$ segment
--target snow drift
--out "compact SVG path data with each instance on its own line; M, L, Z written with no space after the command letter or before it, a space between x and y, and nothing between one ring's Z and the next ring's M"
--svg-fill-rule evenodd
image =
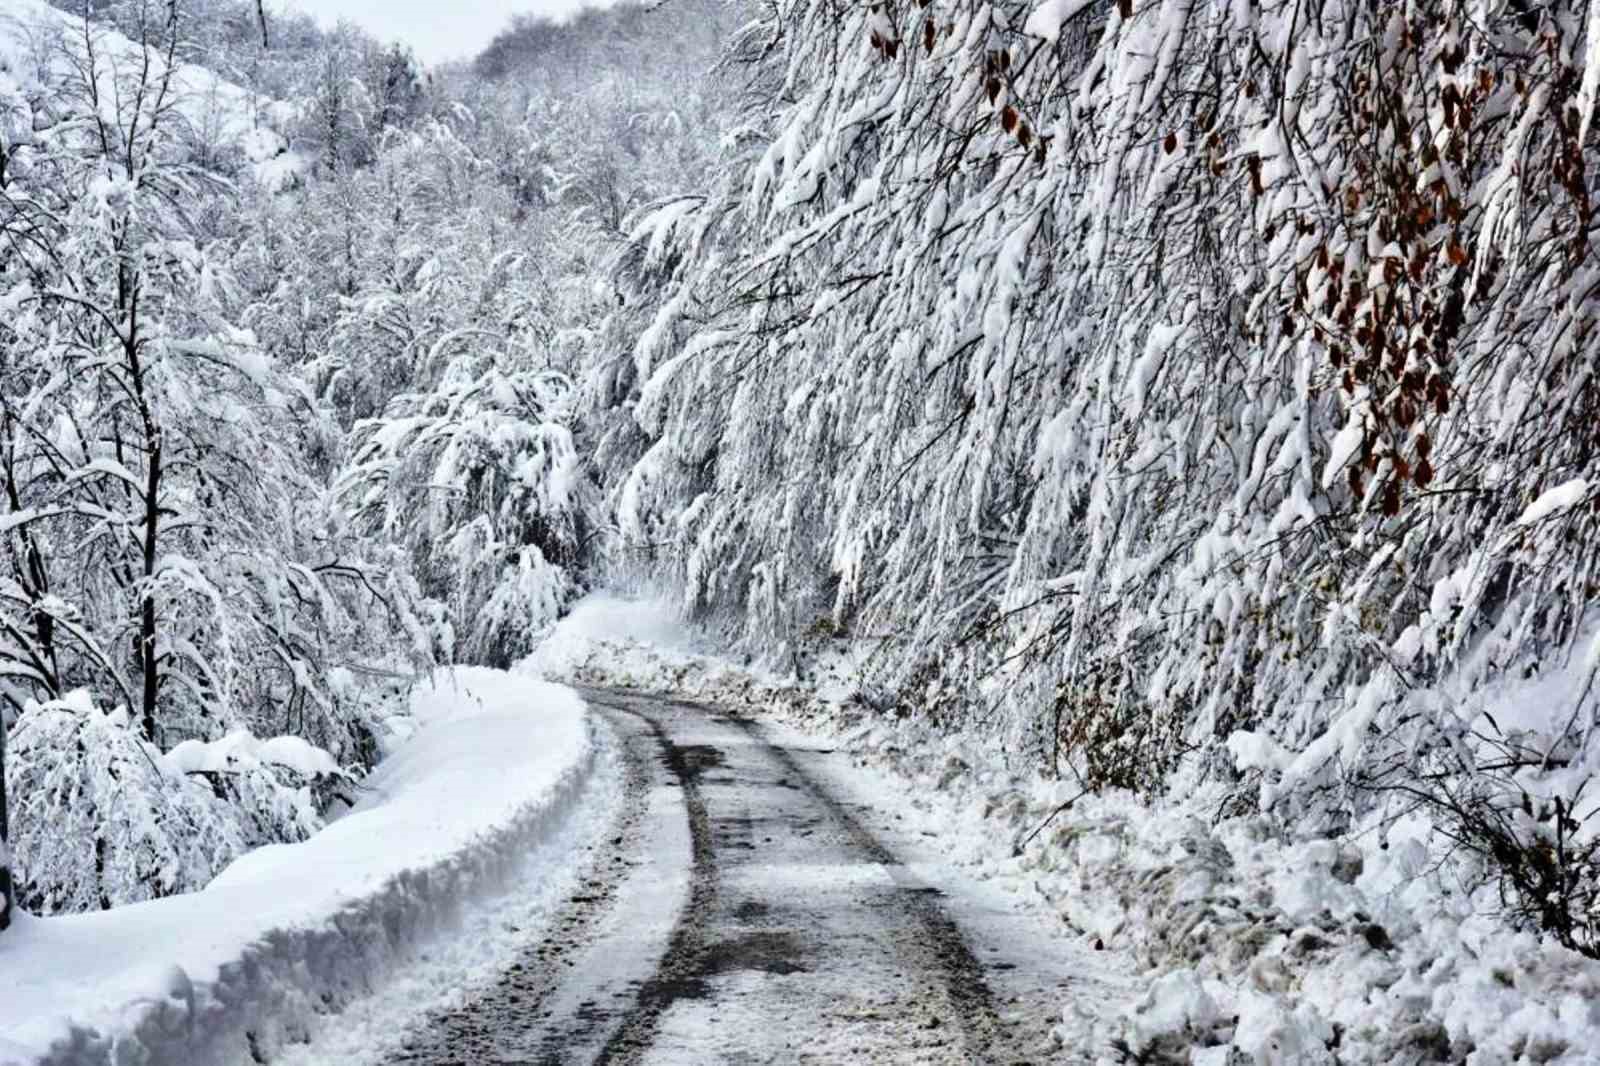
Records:
M306 1038L315 1019L360 995L433 934L451 928L464 902L492 894L509 880L520 854L561 826L584 794L597 749L581 700L567 688L497 671L460 668L439 674L412 697L417 731L364 781L364 795L349 812L305 843L262 848L235 861L204 891L86 915L41 920L24 916L0 941L0 971L8 976L0 1001L0 1063L230 1063Z

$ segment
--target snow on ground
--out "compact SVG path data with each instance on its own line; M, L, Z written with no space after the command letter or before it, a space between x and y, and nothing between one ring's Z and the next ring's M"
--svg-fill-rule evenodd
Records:
M318 1030L318 1019L370 992L401 967L410 971L435 934L450 933L462 968L497 951L483 920L512 912L463 908L528 875L524 857L535 851L555 876L574 865L574 812L590 803L605 807L605 791L588 789L600 758L583 701L569 689L524 675L460 668L441 672L412 695L417 731L365 780L356 806L305 843L261 848L232 863L205 891L84 915L37 920L25 915L0 940L0 1063L228 1063L306 1040Z
M550 837L539 841L521 855L507 891L465 909L446 935L438 935L370 993L352 1002L312 1034L307 1042L291 1046L273 1058L274 1066L312 1066L378 1064L392 1062L421 1018L453 1010L478 997L527 952L529 943L549 940L551 920L581 888L588 869L581 858L611 829L623 807L622 778L618 747L603 719L594 719L601 736L595 771L577 807Z
M1504 925L1493 887L1470 888L1466 871L1420 817L1360 826L1339 839L1294 840L1255 812L1233 813L1221 788L1184 780L1157 802L1119 791L1083 796L1074 784L1008 768L1005 753L981 735L932 735L923 724L867 711L849 698L857 684L852 650L839 645L810 660L804 684L742 668L691 644L663 604L601 596L583 602L534 657L546 676L576 682L659 691L749 708L849 751L861 770L887 774L900 785L875 788L875 797L924 834L935 834L945 861L1057 918L1059 933L1133 975L1131 995L1113 995L1114 977L1095 995L1063 994L1058 1037L1093 1060L1207 1065L1430 1062L1580 1064L1600 1061L1600 963ZM1544 699L1531 691L1492 693L1499 707Z
M836 749L838 738L820 739L816 730L768 720L763 726L767 737L796 755L803 768L849 808L904 865L908 881L937 888L941 909L958 923L984 967L1001 1017L1021 1019L1029 1027L1048 1021L1064 1006L1074 1024L1055 1023L1053 1033L1057 1049L1047 1062L1093 1062L1092 1049L1106 1046L1115 1033L1104 1031L1133 1001L1139 986L1133 965L1120 953L1098 950L1083 937L1071 935L1041 897L1035 881L989 859L986 839L994 829L985 806L943 803L937 780L909 789L906 776L881 760L865 759L849 745Z

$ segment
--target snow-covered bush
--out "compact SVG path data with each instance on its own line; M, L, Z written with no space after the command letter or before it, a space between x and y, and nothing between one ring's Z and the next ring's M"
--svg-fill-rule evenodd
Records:
M39 915L90 910L200 889L233 859L260 845L304 840L321 826L320 792L324 801L350 782L333 757L292 736L260 742L242 731L213 744L188 741L164 755L142 738L125 709L103 714L81 690L58 701L28 706L12 730L7 753L7 791L13 799L13 853L20 906Z
M1366 743L1363 760L1351 769L1344 780L1394 818L1418 810L1433 820L1464 881L1473 886L1489 883L1498 889L1503 910L1519 928L1546 933L1567 947L1600 959L1600 825L1596 825L1596 780L1600 775L1600 757L1588 740L1596 720L1590 697L1592 663L1555 657L1555 663L1507 671L1509 678L1476 688L1446 679L1438 688L1413 695L1413 703L1432 712L1399 720ZM1268 793L1280 790L1293 766L1285 760L1265 772ZM1258 766L1247 752L1240 761Z
M402 542L412 554L414 570L427 593L450 604L459 623L456 654L469 661L506 665L532 650L534 635L554 621L577 587L575 572L589 517L588 491L570 432L563 423L572 386L559 373L502 373L492 357L465 355L453 360L433 392L396 397L382 416L356 426L358 448L338 490L358 519L374 532Z

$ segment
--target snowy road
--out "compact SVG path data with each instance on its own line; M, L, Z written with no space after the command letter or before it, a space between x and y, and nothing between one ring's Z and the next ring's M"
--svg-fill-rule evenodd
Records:
M897 1063L1034 1063L1077 1059L1048 1042L1048 1024L1059 1015L1059 983L1046 975L1049 947L979 895L950 900L902 866L867 826L869 808L840 801L808 765L827 753L777 746L747 721L703 708L630 694L590 691L584 695L623 738L629 798L620 822L551 926L498 981L461 1007L416 1024L390 1062L411 1064L576 1063L659 1064L832 1062Z

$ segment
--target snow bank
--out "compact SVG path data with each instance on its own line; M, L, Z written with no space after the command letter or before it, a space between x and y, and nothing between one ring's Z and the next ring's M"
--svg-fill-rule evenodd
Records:
M627 598L602 591L583 598L542 642L528 661L530 667L547 676L565 676L582 667L598 652L609 647L624 657L648 647L654 655L675 654L685 662L691 661L702 648L692 639L692 631L671 606L659 600Z
M1158 801L1115 790L1082 796L1077 785L1013 767L994 738L971 733L938 734L914 715L901 719L870 710L860 698L859 647L832 641L808 658L805 681L761 675L692 651L681 634L659 648L632 639L629 619L671 616L662 606L609 603L578 623L557 629L547 675L584 683L658 691L752 709L815 734L905 782L899 802L907 831L935 836L952 860L1057 914L1064 935L1123 960L1147 982L1145 994L1127 1002L1063 1002L1058 1038L1093 1061L1270 1064L1460 1061L1592 1064L1600 1044L1600 962L1506 926L1493 885L1474 878L1439 832L1417 815L1388 824L1359 824L1340 839L1289 840L1282 827L1252 812L1230 814L1226 788L1195 778L1180 780ZM1587 661L1542 678L1498 687L1482 695L1502 724L1571 713L1573 690L1587 675ZM1235 745L1269 764L1277 754Z
M493 894L515 870L520 854L563 825L583 794L597 751L583 704L572 690L523 676L482 669L444 671L412 696L418 728L364 783L357 806L305 843L262 848L238 859L203 891L86 915L47 919L25 917L0 939L0 1063L226 1064L306 1038L316 1018L359 996L433 934L452 927L464 902Z

